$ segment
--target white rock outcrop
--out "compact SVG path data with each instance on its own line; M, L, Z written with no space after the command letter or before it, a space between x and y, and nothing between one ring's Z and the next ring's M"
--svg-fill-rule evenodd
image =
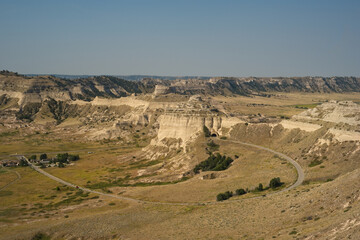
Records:
M333 101L329 101L331 102L324 103L312 109L307 110L293 117L300 120L302 119L307 120L321 120L329 122L338 123L346 123L352 125L358 125L360 122L360 105L350 101L339 101L341 102Z

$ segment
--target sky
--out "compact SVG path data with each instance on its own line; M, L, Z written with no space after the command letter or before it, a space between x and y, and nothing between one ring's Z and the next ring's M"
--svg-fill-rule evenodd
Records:
M199 76L274 76L360 76L360 1L356 0L176 0L56 0L0 0L0 68L25 74L46 74L131 75L129 74L180 76L188 75Z

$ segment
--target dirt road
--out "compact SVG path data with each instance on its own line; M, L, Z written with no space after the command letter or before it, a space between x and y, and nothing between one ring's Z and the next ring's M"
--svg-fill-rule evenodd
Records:
M6 171L15 173L17 177L15 177L17 178L13 180L5 185L1 187L0 186L0 191L8 187L13 184L17 181L21 179L21 175L16 171L6 169Z

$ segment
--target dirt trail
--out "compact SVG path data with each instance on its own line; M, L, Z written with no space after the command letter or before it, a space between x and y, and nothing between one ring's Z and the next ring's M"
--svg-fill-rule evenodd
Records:
M17 178L13 180L5 185L1 187L0 186L0 191L15 183L17 181L21 179L21 175L16 171L5 169L9 172L12 172L16 174Z

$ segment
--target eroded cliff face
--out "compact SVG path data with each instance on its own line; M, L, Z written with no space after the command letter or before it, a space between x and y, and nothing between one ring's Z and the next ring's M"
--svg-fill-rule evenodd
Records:
M158 120L159 124L159 128L157 138L151 143L155 144L162 141L163 139L168 138L181 139L181 146L184 147L188 144L195 140L199 135L204 133L204 126L208 129L212 135L216 136L223 135L224 131L229 129L233 126L239 123L244 123L244 121L234 117L230 118L223 116L205 116L183 115L169 114L165 114L160 116Z
M150 143L154 145L162 145L165 139L175 139L179 141L180 147L186 149L186 146L194 142L197 137L204 133L204 128L208 129L210 134L214 136L223 135L233 126L244 121L235 117L228 117L224 114L211 106L208 101L204 100L199 96L192 96L188 102L179 104L176 106L169 109L157 119L157 122L159 127L157 137Z

